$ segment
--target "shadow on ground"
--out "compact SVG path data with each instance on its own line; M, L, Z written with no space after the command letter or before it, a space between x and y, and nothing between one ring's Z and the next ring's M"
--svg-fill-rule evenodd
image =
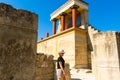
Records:
M81 80L83 79L79 79L73 78L70 80Z

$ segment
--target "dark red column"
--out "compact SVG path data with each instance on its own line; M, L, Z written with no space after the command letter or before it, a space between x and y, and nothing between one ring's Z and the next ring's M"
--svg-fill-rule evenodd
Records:
M42 40L43 40L43 38L39 39Z
M75 27L76 27L76 16L77 18L76 13L76 9L74 7L72 10L72 26Z
M62 17L60 17L61 19L60 20L62 28L62 31L66 30L65 29L65 15L67 14L63 13L59 15Z
M75 5L71 7L72 11L72 26L75 27L76 27L77 21L77 10L78 6Z
M57 19L54 19L53 22L53 34L56 34L56 23Z
M49 33L46 33L46 38L49 37Z

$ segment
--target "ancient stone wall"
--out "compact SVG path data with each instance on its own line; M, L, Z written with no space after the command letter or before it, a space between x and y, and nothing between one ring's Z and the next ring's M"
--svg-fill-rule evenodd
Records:
M67 30L65 30L65 31L55 35L48 37L47 38L42 40L39 43L38 41L37 48L37 52L40 53L51 54L53 55L55 60L57 59L59 55L58 54L59 51L63 49L64 51L65 49L65 53L63 57L64 57L66 63L70 64L70 68L86 68L88 67L87 58L87 43L86 39L87 31L82 29L76 28L71 28Z
M65 69L64 69L66 73L66 80L71 80L71 76L70 69L70 65L66 63L65 65Z
M41 40L42 41L38 42L37 47L37 52L40 53L44 53L50 55L52 54L54 56L54 60L58 60L57 59L59 55L58 54L59 51L63 49L64 51L65 49L65 53L64 58L66 63L70 63L70 66L71 68L75 66L75 56L74 58L75 54L75 38L73 37L75 37L73 29L72 31L70 31L58 34L54 36L46 38L47 39Z
M102 32L94 34L94 40L93 38L94 42L94 52L96 72L95 75L96 73L96 79L99 80L119 80L120 78L120 58L119 47L120 35L115 32Z
M55 65L53 60L53 56L51 55L37 54L36 63L36 77L35 75L36 79L37 80L54 80L54 73Z
M87 32L85 29L84 31L80 30L76 30L75 33L75 68L79 69L82 68L88 68L88 60L87 47Z
M94 49L94 40L92 39L94 39L93 35L100 32L98 31L100 30L98 30L91 26L89 26L88 29L87 43L87 46L88 50L87 48L88 54L88 62L89 68L92 68L92 71L95 75L96 73L95 60L94 51L95 47Z
M35 75L36 79L37 80L57 80L57 74L56 76L57 72L56 74L57 70L57 62L54 60L52 55L47 55L39 53L38 52L36 59L36 77ZM66 78L66 80L71 80L71 78L69 64L65 64L65 72L67 73Z
M116 34L117 44L118 53L119 63L119 67L120 65L120 32L117 32Z
M38 24L37 15L33 13L23 10L18 10L13 8L12 6L1 3L0 4L0 80L35 80L35 64L36 52L37 34L37 30Z

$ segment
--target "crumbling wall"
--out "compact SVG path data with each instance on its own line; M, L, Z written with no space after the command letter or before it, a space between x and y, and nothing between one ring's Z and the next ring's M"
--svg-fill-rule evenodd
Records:
M94 51L95 47L94 49L94 44L93 35L100 32L100 31L91 26L88 26L88 32L87 41L87 45L88 51L87 49L88 53L88 62L89 68L92 68L92 71L95 75L96 73L95 60Z
M119 66L120 66L120 32L118 32L116 33L116 39L117 39L117 49L118 49ZM119 68L120 69L120 68ZM120 70L119 70L120 71Z
M102 32L94 34L94 54L95 60L96 74L95 72L97 80L119 80L120 78L120 60L119 45L120 45L119 42L120 40L118 34L116 32ZM116 35L116 33L117 34L117 38Z
M37 80L57 80L57 74L56 72L57 68L56 70L57 64L56 60L54 60L52 55L47 55L39 53L38 52L36 59L36 77L35 75L36 79ZM67 80L71 80L70 69L70 68L69 64L65 64L66 79Z
M53 56L51 55L37 54L36 63L36 77L35 75L36 79L37 80L54 80L54 73L55 67L53 59Z
M66 73L66 80L71 80L70 67L70 66L67 62L65 65L65 69L64 69Z
M1 3L0 4L0 80L35 80L35 64L36 52L37 34L37 23L38 25L37 15L28 11L22 10L18 10L13 8L12 6Z

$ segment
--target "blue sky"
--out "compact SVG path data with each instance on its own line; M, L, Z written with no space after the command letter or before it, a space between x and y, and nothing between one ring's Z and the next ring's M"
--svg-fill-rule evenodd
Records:
M120 32L120 0L83 0L89 3L89 23L95 27L96 28L102 31L116 31ZM38 13L39 18L38 35L38 39L39 41L40 37L43 37L44 39L46 32L49 32L51 36L52 34L52 22L50 22L50 14L55 10L58 8L68 0L0 0L0 2L6 3L11 5L16 8L21 9L30 10L28 11L35 12L37 15Z

